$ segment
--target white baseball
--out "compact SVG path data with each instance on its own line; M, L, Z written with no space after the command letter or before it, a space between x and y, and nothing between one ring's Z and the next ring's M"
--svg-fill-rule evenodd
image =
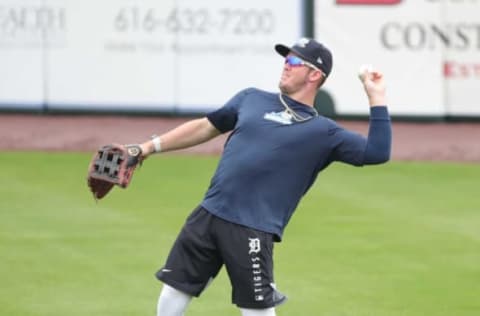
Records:
M373 68L372 65L368 64L363 64L359 67L358 74L358 75L360 78L364 76L365 74L373 72Z

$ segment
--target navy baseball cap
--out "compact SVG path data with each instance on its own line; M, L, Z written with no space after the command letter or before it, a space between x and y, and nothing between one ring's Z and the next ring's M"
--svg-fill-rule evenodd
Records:
M330 51L327 47L313 39L307 38L301 38L291 47L281 44L275 45L275 49L281 56L285 57L291 52L297 55L302 59L314 65L321 70L327 76L329 75L332 69L332 55Z

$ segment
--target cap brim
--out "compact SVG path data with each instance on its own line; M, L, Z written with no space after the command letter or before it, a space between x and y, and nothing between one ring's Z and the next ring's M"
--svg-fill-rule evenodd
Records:
M276 46L275 44L275 49L281 56L285 57L292 52L301 58L306 61L309 61L309 59L307 58L301 53L295 49L282 44L277 44Z
M285 57L289 54L291 50L288 46L281 44L277 44L276 46L275 44L275 49L281 56Z

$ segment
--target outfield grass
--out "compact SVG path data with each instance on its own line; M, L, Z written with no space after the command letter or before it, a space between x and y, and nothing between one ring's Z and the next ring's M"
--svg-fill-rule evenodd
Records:
M480 316L480 204L478 196L480 169L477 165L396 162L376 167L356 168L339 164L333 166L320 175L316 184L302 202L285 233L283 242L275 248L277 286L290 298L288 303L278 308L278 315L379 316ZM95 203L86 187L85 176L90 154L36 153L0 153L0 316L56 315L85 316L154 315L156 301L161 284L154 278L187 214L202 198L218 158L206 157L162 156L150 158L136 174L131 187L126 190L116 189L102 201ZM218 278L199 299L193 301L186 315L239 315L236 309L230 302L230 285L223 270Z

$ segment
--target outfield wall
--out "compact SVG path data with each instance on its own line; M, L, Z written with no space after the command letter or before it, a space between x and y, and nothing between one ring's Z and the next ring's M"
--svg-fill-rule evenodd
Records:
M118 112L203 113L220 106L240 89L251 86L276 91L282 63L273 50L273 45L279 42L290 44L313 29L315 37L332 48L334 55L334 70L317 101L318 108L330 108L338 115L366 115L365 97L356 77L357 68L363 63L370 63L384 71L388 79L390 107L392 115L420 117L480 117L479 93L480 73L480 0L287 0L280 5L274 0L236 2L232 5L220 0L102 0L0 0L0 68L4 74L0 79L0 110ZM312 13L313 21L305 16L305 12Z
M288 1L279 6L276 0L246 0L232 4L221 0L161 0L101 0L0 0L0 67L3 71L0 83L0 103L6 106L56 110L118 110L180 112L202 112L218 107L240 89L251 86L274 90L281 71L282 60L274 55L273 44L279 42L291 43L301 35L301 1Z
M361 63L369 63L383 70L388 79L390 106L391 113L399 115L442 116L480 116L480 14L480 0L337 0L337 1L315 1L315 34L318 39L325 42L335 53L334 70L326 88L334 100L339 113L356 114L366 114L368 109L357 105L363 94L354 75Z

